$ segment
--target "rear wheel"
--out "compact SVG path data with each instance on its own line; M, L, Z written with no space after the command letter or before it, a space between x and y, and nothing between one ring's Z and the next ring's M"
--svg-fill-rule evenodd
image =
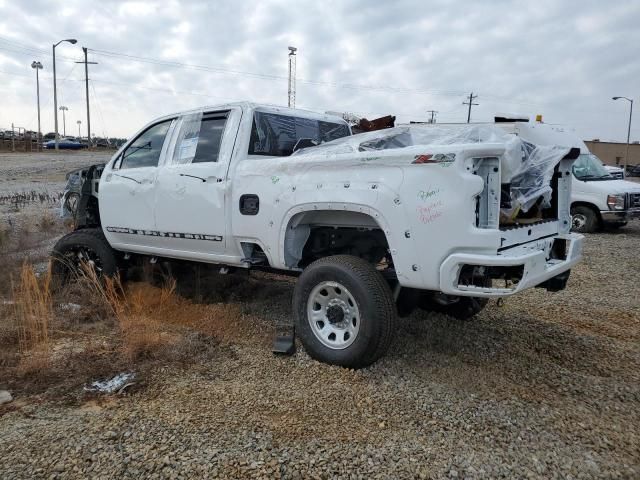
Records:
M293 306L296 322L297 333L310 356L319 361L351 368L363 368L373 363L387 352L395 333L396 315L392 293L387 283L374 266L357 257L345 255L335 255L318 260L307 267L299 278L294 291Z
M52 253L52 274L57 285L61 285L71 280L87 268L93 270L98 277L115 275L118 271L118 264L116 253L109 244L100 229L81 229L70 233L61 238L54 247Z
M571 208L571 214L572 230L581 233L591 233L596 231L599 225L599 220L597 214L592 208L583 205L579 205Z

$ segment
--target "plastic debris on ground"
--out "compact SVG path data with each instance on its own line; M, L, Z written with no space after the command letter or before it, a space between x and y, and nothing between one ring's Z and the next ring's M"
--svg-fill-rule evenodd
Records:
M107 380L93 382L88 386L83 387L85 391L101 393L119 393L129 386L133 385L133 381L135 377L135 374L131 372L123 372Z

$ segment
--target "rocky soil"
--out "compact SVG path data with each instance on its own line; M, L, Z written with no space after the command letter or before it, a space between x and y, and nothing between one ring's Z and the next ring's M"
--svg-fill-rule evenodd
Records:
M291 478L545 478L640 478L640 240L640 221L621 230L588 236L584 261L574 269L567 290L555 294L532 289L499 305L494 301L471 322L459 322L442 315L419 312L401 321L397 337L387 356L366 370L354 371L318 364L300 349L294 357L275 357L269 350L274 324L290 318L291 280L265 275L235 278L219 296L205 300L211 313L223 303L238 309L238 319L226 324L195 317L192 328L217 340L211 359L184 365L164 364L123 395L100 396L79 393L71 399L64 395L14 395L14 401L0 407L0 478Z

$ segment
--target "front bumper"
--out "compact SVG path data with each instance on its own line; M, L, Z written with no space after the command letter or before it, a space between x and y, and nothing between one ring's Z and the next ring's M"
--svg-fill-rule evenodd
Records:
M601 218L604 223L623 223L628 221L634 218L640 218L640 209L636 208L622 211L612 211L608 210L604 211L600 211Z
M455 253L446 258L440 269L440 288L443 293L451 295L483 297L501 297L511 295L536 286L572 268L581 259L584 236L576 233L557 235L550 238L542 239L502 251L495 255L487 255L460 253ZM464 265L476 265L490 268L499 267L522 267L523 271L520 281L512 287L490 287L459 284L460 273ZM553 243L557 239L566 241L566 257L562 259L550 258L550 253Z

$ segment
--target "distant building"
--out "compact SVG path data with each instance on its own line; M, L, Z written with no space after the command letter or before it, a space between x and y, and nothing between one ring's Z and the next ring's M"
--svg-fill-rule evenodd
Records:
M627 146L626 143L610 142L599 141L598 139L588 141L584 141L591 152L600 158L604 164L614 166L623 166ZM627 162L628 165L635 165L640 164L640 143L636 142L629 145L629 158Z

